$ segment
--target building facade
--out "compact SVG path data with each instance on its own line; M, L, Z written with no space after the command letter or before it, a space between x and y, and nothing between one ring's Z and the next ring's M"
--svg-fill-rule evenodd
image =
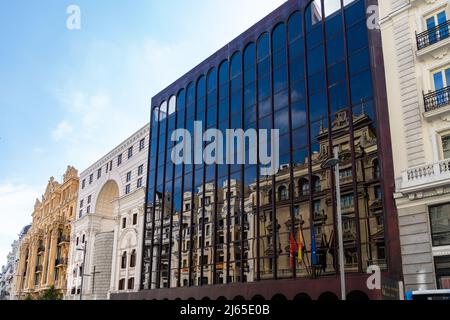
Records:
M70 240L70 223L75 217L78 189L78 171L73 167L69 166L64 174L62 184L51 177L49 181L44 195L41 200L37 199L32 216L32 225L21 241L18 266L15 287L15 294L19 300L29 297L35 298L44 291L54 286L62 295L66 291L67 277L67 263Z
M392 126L393 136L394 163L396 183L396 203L398 208L405 289L409 290L426 289L450 289L450 44L449 29L450 6L447 0L422 1L390 0L380 2L381 22L385 63L388 70L387 80L390 120Z
M146 125L86 170L80 176L79 199L77 209L77 217L72 223L68 284L66 295L67 299L103 300L108 298L110 293L119 292L132 292L139 289L141 262L141 256L137 253L142 250L142 237L145 202L145 190L147 174L147 166L149 125Z
M4 265L3 272L3 277L4 288L3 293L0 293L1 297L6 300L13 300L17 298L15 289L17 278L20 248L21 243L24 237L27 233L31 225L27 225L29 226L24 227L20 233L19 238L12 243L10 253L8 254L6 267Z
M275 298L302 299L337 298L340 289L337 257L336 214L337 205L333 170L322 168L323 163L332 156L332 150L337 146L341 165L339 178L342 195L345 265L348 298L381 298L381 290L369 290L366 285L368 266L379 265L384 277L401 281L401 266L397 215L392 197L394 182L383 60L379 30L366 28L366 8L377 1L312 1L290 0L153 98L152 104L145 232L140 293L112 295L113 299L210 299ZM204 164L202 152L216 146L214 154L217 160L223 146L218 135L205 141L191 141L195 121L201 121L200 137L209 129L219 129L225 138L227 129L256 129L256 139L249 143L251 137L244 137L246 161L238 164L223 162ZM255 154L262 158L259 141L265 140L264 129L279 129L279 172L269 176L261 173L262 163L251 165L248 158ZM179 163L173 160L180 150L178 143L183 145L182 158L189 161ZM172 135L175 129L187 130L175 142ZM189 158L189 148L194 154Z

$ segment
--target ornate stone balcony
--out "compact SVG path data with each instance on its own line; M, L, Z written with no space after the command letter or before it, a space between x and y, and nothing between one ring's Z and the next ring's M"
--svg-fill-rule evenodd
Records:
M427 188L441 187L450 183L450 159L445 160L437 162L433 164L429 164L416 167L410 169L403 172L402 175L401 183L398 187L400 192L405 193L409 193L420 191Z

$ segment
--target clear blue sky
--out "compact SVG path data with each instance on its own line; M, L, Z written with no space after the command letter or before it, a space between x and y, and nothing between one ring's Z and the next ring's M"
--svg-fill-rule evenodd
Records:
M11 244L22 227L30 221L35 199L43 193L50 175L59 180L68 165L74 165L80 172L138 129L146 124L149 118L149 104L151 97L280 5L285 0L194 0L190 1L140 0L0 0L0 236L0 265L4 264ZM81 8L81 30L66 29L67 7L73 4Z

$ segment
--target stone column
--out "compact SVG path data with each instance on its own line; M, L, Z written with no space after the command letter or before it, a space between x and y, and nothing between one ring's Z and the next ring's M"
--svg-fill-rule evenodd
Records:
M57 244L58 239L58 235L59 231L58 228L54 228L56 229L53 229L50 235L50 241L48 255L47 272L47 276L46 283L49 287L55 284L54 278L55 274L55 264L56 254L58 243Z
M119 255L118 252L120 245L119 243L120 239L120 221L121 221L119 212L117 212L116 215L114 229L114 239L112 257L112 268L111 273L110 288L110 292L118 291L117 290L118 276L119 272L117 271L118 269L118 265L120 262L118 261L118 257L120 257L120 253Z
M48 268L50 249L50 238L48 234L46 234L43 243L44 243L44 247L45 249L42 264L42 276L40 280L40 287L44 287L47 283L46 278L47 280L48 271L47 266Z
M37 239L33 239L30 247L29 254L29 259L27 277L27 289L34 291L34 283L35 269L36 265L38 244L39 240Z

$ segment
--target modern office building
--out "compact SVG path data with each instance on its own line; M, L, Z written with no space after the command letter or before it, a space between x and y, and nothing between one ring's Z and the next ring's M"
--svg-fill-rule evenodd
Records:
M142 238L145 202L145 190L147 174L149 135L150 126L147 124L87 169L82 172L80 176L79 199L77 209L77 217L72 224L68 282L66 299L101 300L108 299L110 292L133 292L139 289L141 262Z
M382 299L382 290L371 290L366 286L368 266L378 265L384 280L401 281L401 265L397 215L392 195L394 183L389 123L380 30L367 28L366 8L378 2L361 0L328 0L322 1L290 0L154 97L152 103L146 216L140 293L112 295L112 299L262 299L336 299L340 292L338 260L336 185L333 170L321 167L332 156L334 147L339 149L341 199L347 294L349 298ZM195 121L202 121L201 132L217 127L226 138L226 129L256 129L257 140L245 139L246 164L204 163L201 145L207 150L216 141L216 151L225 146L217 137L206 142L190 141ZM250 158L256 154L262 159L261 144L269 129L278 129L280 137L279 154L280 171L272 175L262 172L263 161L251 165ZM190 164L173 161L180 145L184 146L182 156L187 158L189 148L193 153ZM171 136L176 128L188 130L175 143ZM213 153L219 160L220 150Z
M66 291L67 277L67 262L70 240L70 223L75 217L78 189L78 172L74 167L68 166L61 184L52 176L47 185L46 190L41 199L36 200L32 217L32 225L21 241L19 262L16 277L15 294L18 299L30 298L36 298L44 291L53 287L62 295Z
M422 1L393 0L380 2L384 57L387 71L387 81L390 121L393 134L392 138L396 187L395 197L398 210L405 290L432 289L450 289L450 38L449 34L450 22L450 9L448 0Z

